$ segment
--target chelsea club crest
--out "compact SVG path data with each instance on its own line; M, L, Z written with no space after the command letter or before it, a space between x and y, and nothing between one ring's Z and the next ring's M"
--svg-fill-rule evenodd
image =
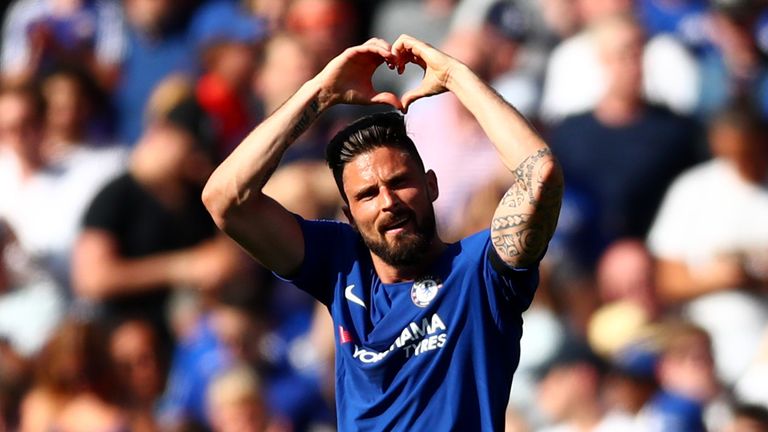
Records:
M411 298L414 304L419 307L426 307L436 296L439 290L442 286L442 282L438 278L430 277L426 277L415 281L411 289Z

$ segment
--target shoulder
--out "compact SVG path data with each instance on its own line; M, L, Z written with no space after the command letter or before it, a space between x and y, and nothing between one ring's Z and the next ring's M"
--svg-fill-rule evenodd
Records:
M701 190L705 188L713 181L719 182L723 180L726 174L727 169L724 163L718 160L711 160L691 167L684 171L674 180L669 189L670 193L688 193Z
M691 131L688 128L699 126L693 117L676 113L666 106L659 104L651 103L647 105L646 114L643 119L648 122L663 122L686 128L689 133Z
M140 188L140 187L134 178L129 173L125 173L118 176L105 183L103 187L97 195L97 199L105 199L117 195L135 194Z

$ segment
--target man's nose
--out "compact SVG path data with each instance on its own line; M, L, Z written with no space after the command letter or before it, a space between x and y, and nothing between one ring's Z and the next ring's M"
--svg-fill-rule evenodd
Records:
M382 187L379 195L381 202L381 206L380 206L382 210L391 210L398 207L401 203L399 197L393 191L386 187Z

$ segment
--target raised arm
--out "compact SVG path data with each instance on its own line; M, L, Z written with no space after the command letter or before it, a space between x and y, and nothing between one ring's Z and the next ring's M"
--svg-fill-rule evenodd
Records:
M248 135L229 157L214 171L203 192L203 200L217 225L266 267L282 275L291 275L299 269L304 257L303 235L294 217L278 203L264 194L262 188L277 166L284 152L313 122L324 111L337 103L364 104L385 103L400 108L400 101L390 93L376 93L371 83L372 72L385 61L392 66L394 62L389 43L382 40L372 39L362 45L350 48L331 61L320 73L301 87L286 103Z
M562 172L549 148L524 117L501 97L464 64L427 44L404 34L394 43L392 49L398 59L398 66L401 71L405 62L413 62L425 69L425 76L420 86L404 95L402 102L405 109L417 99L450 90L476 119L498 151L504 164L514 175L513 183L500 202L491 221L491 237L498 254L508 265L524 268L540 259L555 229L561 202L563 186Z

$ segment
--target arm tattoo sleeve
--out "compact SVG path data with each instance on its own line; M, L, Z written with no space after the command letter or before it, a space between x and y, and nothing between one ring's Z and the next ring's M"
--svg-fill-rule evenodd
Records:
M501 258L510 265L517 266L530 265L540 258L554 231L559 213L563 188L562 175L550 149L544 148L527 158L513 171L514 177L513 184L502 198L491 222L491 240Z

